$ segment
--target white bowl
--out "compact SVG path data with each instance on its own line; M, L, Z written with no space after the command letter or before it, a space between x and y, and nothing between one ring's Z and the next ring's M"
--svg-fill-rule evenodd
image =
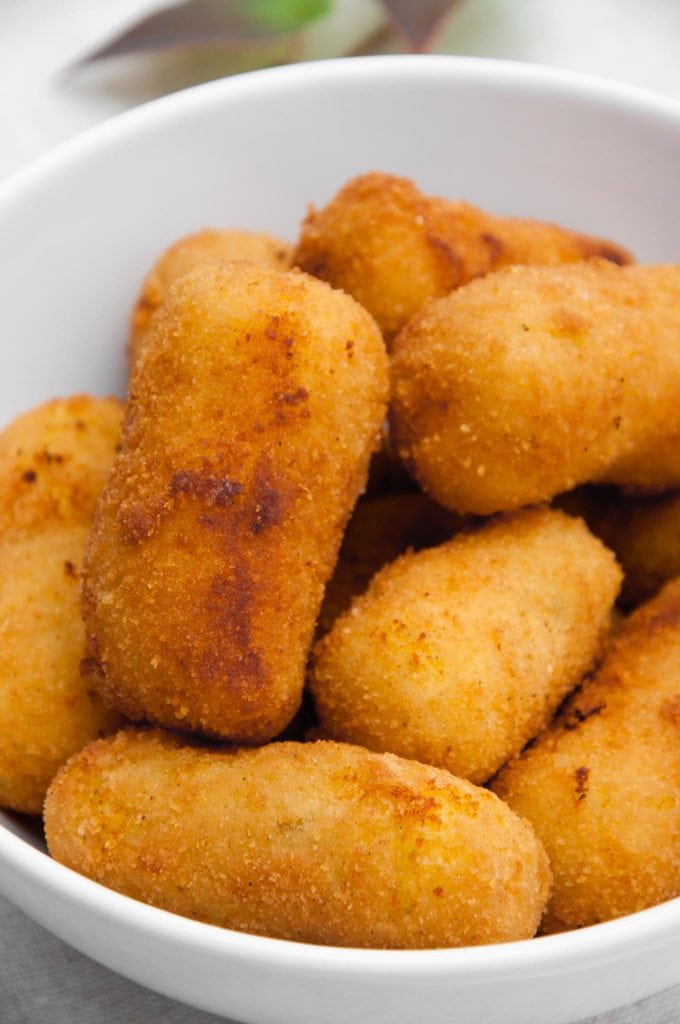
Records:
M468 199L497 212L532 215L619 240L647 261L680 261L680 108L667 100L609 82L527 65L441 57L386 57L293 66L230 79L181 93L121 116L58 150L0 188L0 307L3 324L0 421L45 399L85 389L101 393L124 389L124 346L128 312L142 276L158 253L180 234L209 225L256 227L293 239L308 202L324 203L349 176L375 168L411 176L428 192ZM0 829L0 888L27 913L78 949L134 980L197 1007L255 1024L450 1024L560 1024L613 1008L680 982L680 900L583 931L488 947L408 952L325 948L250 936L183 919L112 892L51 861L35 832L17 817L3 814Z

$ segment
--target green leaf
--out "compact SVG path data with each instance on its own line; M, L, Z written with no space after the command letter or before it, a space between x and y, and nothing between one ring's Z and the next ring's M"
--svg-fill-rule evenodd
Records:
M333 0L184 0L162 8L135 23L98 49L88 54L78 63L84 64L104 58L143 51L162 51L172 49L188 49L205 46L221 46L238 49L289 36L309 23L320 18L331 10Z
M328 15L332 8L332 0L241 0L238 6L254 20L271 30L283 33L295 31L312 22Z

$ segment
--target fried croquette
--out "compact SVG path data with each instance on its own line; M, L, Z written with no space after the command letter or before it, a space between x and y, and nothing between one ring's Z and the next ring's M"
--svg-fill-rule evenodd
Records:
M180 239L168 248L153 267L145 279L132 314L128 347L129 360L132 364L141 354L152 315L162 303L171 285L179 278L203 263L246 259L275 269L286 270L290 268L293 251L288 244L265 233L243 230L218 230L206 229Z
M632 256L619 245L536 220L494 216L460 200L456 202L422 194L410 179L374 172L350 180L323 210L309 209L292 261L302 269L350 293L372 313L389 342L428 298L443 296L476 277L510 264L550 264L576 261L599 255L620 264L629 262Z
M659 491L680 485L680 266L616 266L603 260L551 267L512 267L472 282L446 298L430 301L395 340L392 368L393 393L390 423L396 451L423 487L438 502L460 513L488 514L546 500L583 482L601 482Z
M348 608L353 598L364 592L379 569L410 549L416 550L437 545L450 538L466 521L438 505L422 493L406 493L359 501L347 526L335 571L327 586L317 628L319 637L329 631L336 618Z
M547 725L560 702L592 667L602 647L621 576L612 554L589 533L584 523L549 509L532 509L493 522L472 533L461 533L441 546L405 555L379 572L364 595L358 598L315 648L310 686L319 719L320 735L434 764L479 784L487 780Z
M365 482L371 453L377 445L387 397L387 359L380 333L369 315L353 299L300 272L278 272L250 262L203 265L175 283L151 326L144 357L134 367L121 448L98 509L84 566L83 613L104 697L131 718L245 742L263 742L277 735L292 718L300 702L305 666L325 585L332 572L346 523Z
M430 767L335 742L277 743L255 749L208 749L184 744L162 731L128 731L88 746L61 771L50 788L45 807L46 837L54 859L109 887L172 912L241 931L311 943L361 947L418 948L485 944L527 938L535 933L550 887L547 858L529 826L492 794Z
M572 508L585 518L591 530L613 550L624 571L624 578L619 604L624 608L631 609L652 596L664 583L680 574L680 491L657 496L636 497L625 495L613 488L585 487L559 497L557 502L567 513Z
M119 440L123 406L117 399L76 396L68 399L51 401L19 417L0 434L0 806L27 813L40 813L48 784L62 763L89 741L122 725L120 716L106 709L98 696L80 675L79 666L85 655L85 636L79 609L79 576L83 553L96 502Z
M565 706L556 720L520 757L505 767L493 784L494 791L534 825L548 852L554 875L554 887L545 921L545 930L584 926L622 916L680 895L680 582L677 578L633 614L616 636L600 669Z

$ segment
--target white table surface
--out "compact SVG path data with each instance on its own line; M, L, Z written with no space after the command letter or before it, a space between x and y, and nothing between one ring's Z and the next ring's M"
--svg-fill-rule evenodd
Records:
M141 102L225 72L233 59L212 55L206 61L187 55L121 58L76 72L67 70L73 62L158 5L151 0L0 0L0 178L8 175L63 140L104 119ZM680 98L680 0L462 0L435 48L439 51L532 61L593 73L628 82ZM0 898L0 1024L146 1024L153 1019L168 1024L216 1024L219 1018L181 1006L121 978L75 952ZM333 25L313 34L305 54L311 57L336 52L375 29L381 18L376 0L339 0ZM675 1024L680 1021L680 988L596 1019L598 1024Z

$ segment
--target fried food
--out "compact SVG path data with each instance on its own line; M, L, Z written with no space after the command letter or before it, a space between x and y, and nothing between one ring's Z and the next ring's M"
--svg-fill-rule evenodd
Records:
M242 230L216 230L206 229L179 239L164 252L145 279L132 314L128 347L130 363L134 362L142 352L152 314L163 302L170 287L175 281L203 263L246 259L278 270L288 270L291 264L292 250L288 244L265 233Z
M436 769L354 747L326 742L313 744L277 743L257 749L218 750L186 745L159 730L141 733L130 730L88 746L59 773L46 800L45 825L50 852L57 860L120 892L183 915L242 931L299 941L344 946L396 948L446 947L507 941L533 936L547 897L550 875L545 854L530 828L493 795Z
M406 493L359 501L347 526L335 571L327 586L317 628L319 637L327 632L341 613L349 607L353 598L364 592L379 569L410 549L416 550L437 545L451 537L466 521L438 505L422 493Z
M365 483L371 451L377 446L387 398L387 358L377 325L353 299L300 272L280 273L250 262L201 266L175 283L152 324L145 354L133 370L121 450L99 506L84 567L83 612L104 696L133 720L149 719L168 726L246 742L266 742L288 725L300 702L304 671L325 584L332 573L346 522Z
M107 709L80 674L79 665L85 654L85 636L79 609L78 581L85 543L94 512L94 507L119 440L123 405L115 398L96 399L82 395L46 403L18 418L0 434L0 806L27 813L40 813L48 784L62 763L89 741L119 727L123 719Z
M493 790L533 824L548 851L554 875L554 886L545 923L546 930L588 925L625 915L680 895L680 578L666 585L656 597L633 613L617 636L599 670L567 704L557 719L519 758L508 765L493 784Z
M615 243L570 231L559 226L535 220L494 216L460 200L456 202L422 194L410 179L374 172L350 180L322 211L310 208L293 256L294 265L350 293L372 313L389 342L428 298L443 296L478 276L511 264L555 264L599 256L620 264L630 262L632 255Z
M593 665L608 631L609 617L622 577L611 553L589 533L583 522L549 509L532 509L495 521L474 533L460 534L439 547L407 554L379 572L364 595L358 598L316 647L310 687L317 708L321 734L443 767L460 776L482 784L546 726L560 702Z
M572 507L585 518L591 530L613 550L624 571L624 580L619 603L624 608L633 608L650 597L668 580L680 575L680 491L657 496L637 497L625 495L612 488L587 487L559 497L559 505L568 513Z
M604 260L562 266L509 268L469 284L446 298L430 301L395 340L392 364L393 396L390 423L396 451L427 492L440 503L460 513L490 514L545 500L584 482L603 482L655 491L680 486L680 266L617 266Z

